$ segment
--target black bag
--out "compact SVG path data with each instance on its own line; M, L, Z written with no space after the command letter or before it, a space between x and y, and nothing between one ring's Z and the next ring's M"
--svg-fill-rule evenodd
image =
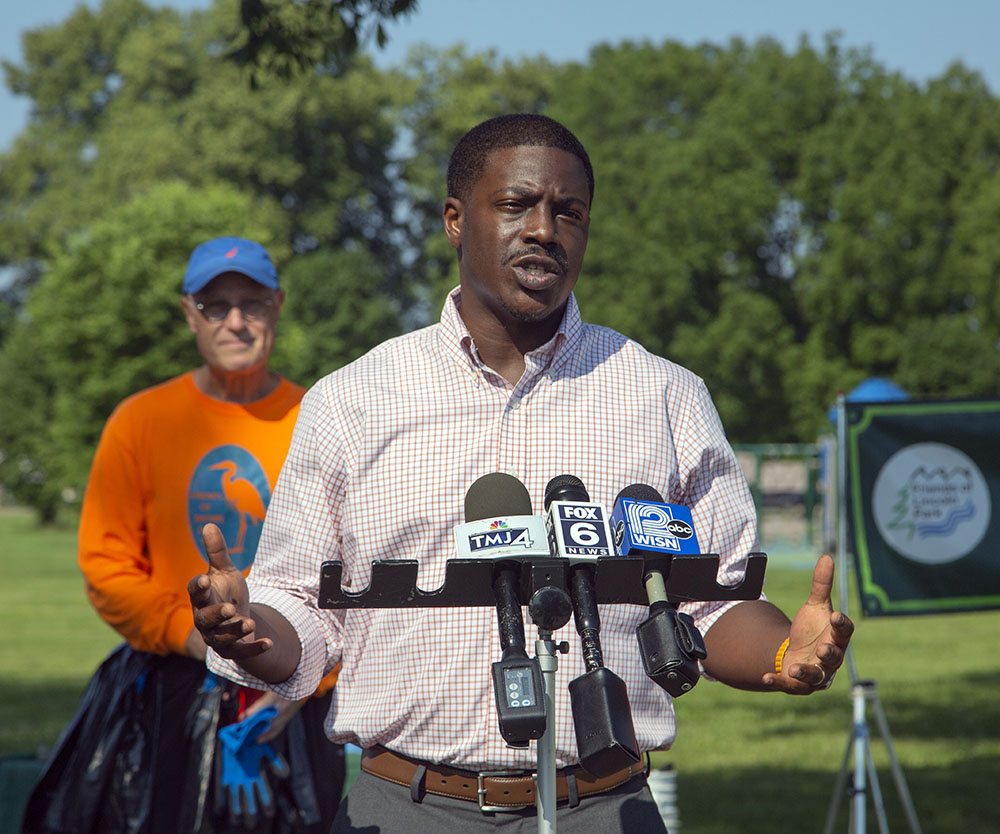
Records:
M203 662L176 655L161 656L134 650L126 643L117 647L98 667L29 798L22 823L21 834L227 834L231 827L213 813L213 766L219 727L237 719L239 686L207 674ZM291 720L273 745L291 764L291 775L276 788L276 816L261 823L260 831L270 834L326 834L336 812L345 774L343 746L331 744L321 729L331 696L311 699Z
M164 731L164 699L179 686L192 685L197 674L204 679L204 665L178 657L163 657L133 650L127 643L117 647L97 669L84 692L77 710L61 737L28 800L21 828L23 834L148 834L157 815L153 805L154 780L163 778L163 761L169 758L168 745L174 744L186 759L175 768L176 772L192 774L184 786L182 807L173 811L186 821L183 830L200 831L206 798L199 795L197 766L192 773L187 761L207 757L210 768L221 695L219 687L202 688L185 714L201 717L186 724L195 731L185 738L170 738Z
M149 673L148 657L132 650L126 643L114 650L98 669L87 686L78 709L60 739L27 803L22 825L23 834L85 834L92 831L103 806L105 789L115 770L129 765L117 756L125 735L134 736L138 728L128 720L138 683ZM142 749L137 748L132 756L133 772L122 774L127 796L133 796L143 780ZM132 820L117 830L130 833L141 831L143 810L139 807L118 809Z

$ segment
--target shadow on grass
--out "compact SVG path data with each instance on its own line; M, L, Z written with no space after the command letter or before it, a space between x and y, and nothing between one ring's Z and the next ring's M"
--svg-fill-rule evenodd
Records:
M0 682L0 755L19 753L47 754L55 745L60 735L74 714L89 679L90 678L55 679L33 684Z
M947 691L939 685L930 695L917 686L905 693L880 693L893 737L948 740L957 742L978 741L988 737L1000 743L1000 700L996 694L1000 689L1000 669L993 671L972 673L956 676L949 682ZM992 831L1000 830L1000 822Z
M939 678L931 690L912 685L891 687L875 680L877 692L893 741L945 742L959 744L978 741L988 737L1000 742L1000 700L996 694L1000 689L1000 669L988 672L978 672L955 676L944 689ZM781 722L781 732L788 736L811 734L817 727L840 721L845 729L845 740L851 724L851 694L848 682L838 680L836 690L818 697L772 701L770 695L763 695L762 720L745 728L745 736L749 741L768 738L775 730L774 722L787 717L794 720ZM874 739L879 728L873 708L869 703L866 719Z
M706 689L702 700L682 701L678 707L682 743L674 753L653 754L658 764L671 760L677 768L681 834L780 834L784 832L823 832L828 810L852 732L852 712L850 683L845 677L824 695L797 699ZM926 685L910 682L889 687L876 683L892 742L923 831L929 834L994 834L999 830L995 799L1000 776L1000 670L930 679ZM890 832L911 831L889 764L887 749L871 705L867 706L866 721ZM850 801L846 790L837 802L836 834L848 831ZM867 821L870 832L880 830L869 788ZM849 791L854 766L852 755L845 765ZM729 747L699 751L697 744Z
M756 769L737 769L706 773L677 773L680 830L684 834L822 834L834 792L835 778L828 772L765 767ZM904 774L922 831L940 834L986 834L997 831L996 807L993 801L1000 764L1000 757L972 758L945 767L907 768ZM911 831L890 770L878 768L878 779L889 828L893 833ZM846 791L837 802L835 832L848 831L850 804ZM869 831L879 831L870 784L866 816Z

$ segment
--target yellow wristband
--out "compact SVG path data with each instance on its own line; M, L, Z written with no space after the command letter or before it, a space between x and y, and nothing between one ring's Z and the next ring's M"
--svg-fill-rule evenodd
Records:
M789 638L786 638L780 646L776 654L775 661L775 672L780 675L782 671L782 665L784 656L789 644Z

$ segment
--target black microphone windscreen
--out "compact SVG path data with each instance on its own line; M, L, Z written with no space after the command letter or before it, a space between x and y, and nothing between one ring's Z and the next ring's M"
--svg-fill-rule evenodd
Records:
M531 499L527 489L519 479L506 473L495 472L480 477L470 486L465 498L465 519L467 523L496 516L532 515Z
M616 505L620 499L625 498L638 501L643 501L660 503L664 503L661 494L653 487L649 485L641 483L635 483L624 488L617 494L615 501Z
M589 494L582 480L572 475L564 474L556 476L550 480L545 489L544 496L544 507L547 511L552 501L574 501L587 503L591 500Z

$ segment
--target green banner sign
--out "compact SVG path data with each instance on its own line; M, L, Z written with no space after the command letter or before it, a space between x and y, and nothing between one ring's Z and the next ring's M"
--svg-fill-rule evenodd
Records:
M913 400L888 403L847 402L848 519L853 538L862 608L865 615L925 614L1000 608L1000 401L920 402Z

